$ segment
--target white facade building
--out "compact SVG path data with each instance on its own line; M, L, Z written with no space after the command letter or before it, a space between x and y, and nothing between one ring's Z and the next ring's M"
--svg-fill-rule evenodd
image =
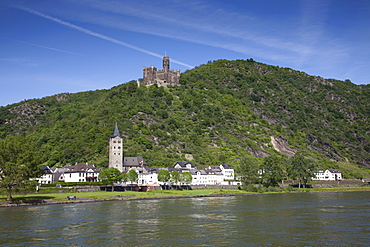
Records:
M142 172L138 171L135 172L138 172L138 184L143 185L159 185L160 183L158 180L158 168L154 168L150 169L146 169L148 170Z
M68 170L64 172L64 182L97 182L100 171L100 169L95 168L95 165L86 163L79 163L72 167Z
M219 166L221 167L220 168L222 173L224 177L224 181L227 182L224 184L230 184L228 183L235 180L235 172L232 166L227 164L223 164Z
M37 180L39 184L48 184L53 182L53 173L51 169L47 165L43 165L43 168L42 169L44 173L45 174L40 177L41 178L37 178L34 180Z
M49 184L53 182L53 174L45 174L41 177L36 179L37 180L39 184Z
M333 181L342 180L342 174L336 169L328 169L324 171L323 169L319 169L318 172L315 173L315 177L312 178L312 180L330 181Z

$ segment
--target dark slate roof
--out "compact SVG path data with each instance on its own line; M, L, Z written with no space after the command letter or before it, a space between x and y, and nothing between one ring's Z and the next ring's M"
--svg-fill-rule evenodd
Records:
M220 166L214 165L212 165L207 168L206 169L206 170L214 172L221 172L221 170Z
M187 164L190 164L192 168L195 168L195 165L193 163L189 162L178 162L174 165L176 166L177 164L184 168L186 168Z
M95 172L100 172L100 169L96 168L94 164L82 163L77 163L67 171L64 172L66 173L83 172L85 172L89 170L90 169L94 171Z
M119 132L117 123L116 123L113 134L110 136L112 138L117 137L117 136L122 138L122 137Z
M339 170L335 169L327 169L332 173L340 173Z
M147 169L147 173L152 174L156 173L157 175L158 173L160 169L161 168L147 168L146 171Z
M205 170L199 170L201 175L208 175L208 172Z
M137 167L146 166L148 165L145 161L141 156L137 156L135 157L124 157L123 161L123 163L124 161L123 166L131 167L135 167L135 166Z
M42 171L46 174L52 174L52 172L50 168L48 167L50 166L44 165L42 167Z
M222 166L226 169L233 169L233 167L231 165L227 164L222 164Z

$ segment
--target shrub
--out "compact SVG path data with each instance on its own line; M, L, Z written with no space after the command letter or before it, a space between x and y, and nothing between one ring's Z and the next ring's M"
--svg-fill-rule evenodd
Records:
M41 184L40 188L41 187L57 187L58 184L63 187L78 186L98 186L105 185L101 182L54 182L56 183L45 184Z

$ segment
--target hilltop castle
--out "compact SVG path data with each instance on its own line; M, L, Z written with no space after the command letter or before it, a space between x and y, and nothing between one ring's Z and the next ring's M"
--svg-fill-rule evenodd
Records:
M163 69L157 71L157 68L152 65L149 67L143 67L143 79L140 81L138 81L138 86L145 85L145 86L149 86L155 84L166 87L169 85L180 85L179 81L180 77L180 70L170 70L170 61L168 56L164 56L163 59Z

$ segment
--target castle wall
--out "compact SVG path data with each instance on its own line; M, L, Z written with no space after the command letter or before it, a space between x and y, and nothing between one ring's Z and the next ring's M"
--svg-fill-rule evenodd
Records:
M169 68L170 60L169 62L169 57L165 56L163 59L163 69L157 71L157 68L152 65L151 67L144 67L143 70L143 79L140 83L140 85L144 85L148 86L150 85L157 84L158 86L179 85L180 85L179 81L180 77L180 70L170 70Z

